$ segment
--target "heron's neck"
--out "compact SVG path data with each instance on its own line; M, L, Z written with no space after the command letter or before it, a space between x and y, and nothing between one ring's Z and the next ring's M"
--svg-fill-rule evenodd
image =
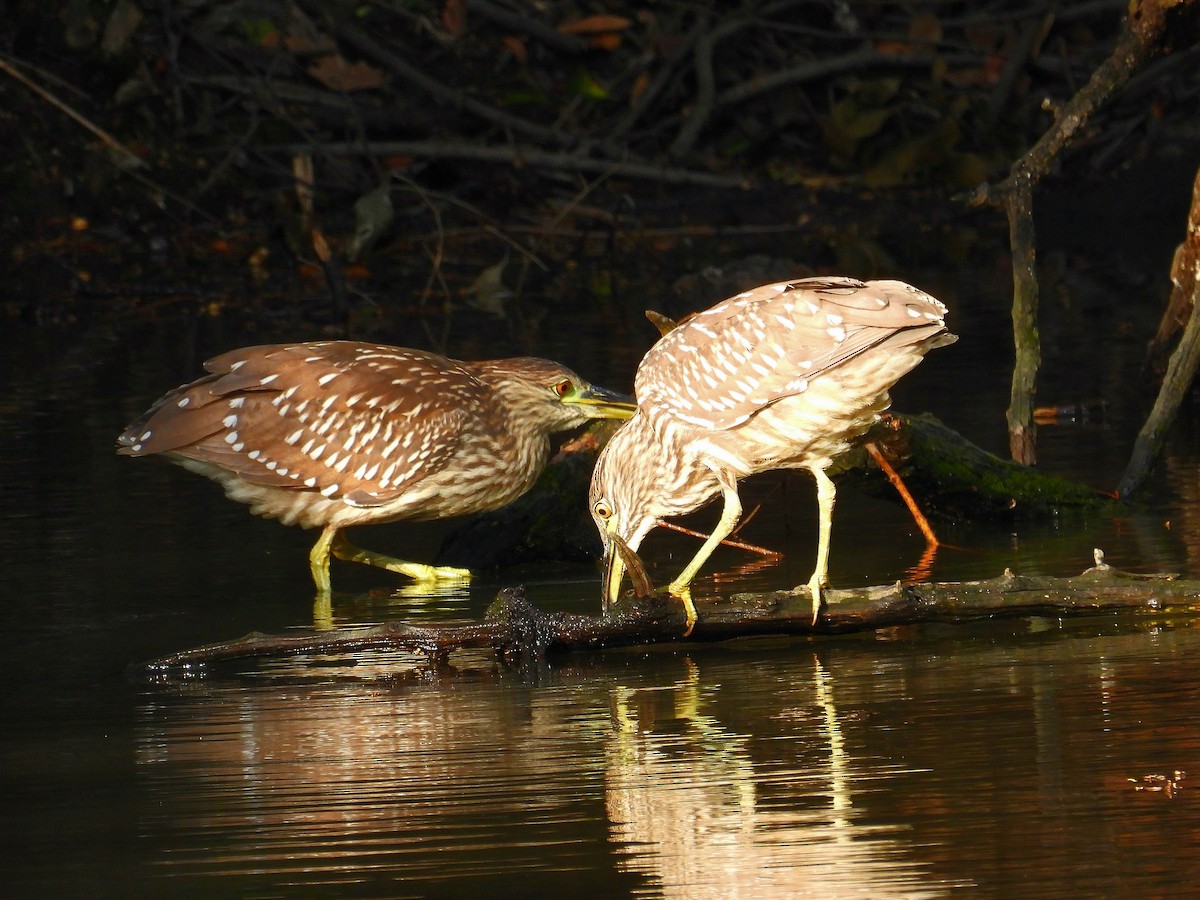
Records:
M685 515L701 507L721 490L716 475L712 469L700 462L682 432L668 425L655 429L643 414L637 413L617 436L630 429L632 438L624 452L633 457L628 464L647 480L642 486L642 492L653 499L656 517L663 518Z

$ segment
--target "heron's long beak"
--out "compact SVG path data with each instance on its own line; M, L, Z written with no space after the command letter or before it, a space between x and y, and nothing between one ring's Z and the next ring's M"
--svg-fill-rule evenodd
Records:
M625 541L620 535L613 531L607 534L605 546L605 566L603 580L604 598L602 608L606 611L618 601L624 574L627 568L637 597L647 597L653 594L654 587L639 556Z
M588 413L598 418L630 419L637 410L637 402L633 397L597 386L590 386L576 394L563 398L563 402L587 408Z

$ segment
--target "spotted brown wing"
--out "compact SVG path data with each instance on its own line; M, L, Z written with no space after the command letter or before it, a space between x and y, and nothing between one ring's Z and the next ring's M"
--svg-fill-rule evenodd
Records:
M665 335L647 354L638 369L635 388L639 404L702 428L725 429L736 427L766 405L807 390L809 382L875 345L916 343L944 330L945 307L931 296L899 281L879 281L866 283L848 278L812 278L758 287L716 304Z
M397 496L424 477L443 468L457 451L466 424L486 399L487 389L459 363L421 351L341 341L245 348L216 357L205 364L211 374L166 395L120 438L121 453L138 456L156 453L171 453L221 466L251 483L313 491L360 506L379 505Z

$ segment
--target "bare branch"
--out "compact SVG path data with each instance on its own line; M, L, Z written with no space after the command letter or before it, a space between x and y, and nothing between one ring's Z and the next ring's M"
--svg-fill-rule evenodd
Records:
M594 158L565 153L550 152L530 147L487 147L455 142L395 141L375 141L359 143L335 142L308 144L282 144L263 146L263 150L292 155L313 150L333 156L378 156L401 155L442 159L460 159L487 162L501 162L520 167L528 166L582 172L590 172L658 181L671 184L689 184L718 188L745 189L749 184L743 177L715 175L706 172L668 167L646 162L628 162Z
M812 622L811 597L807 590L735 594L728 597L694 597L700 617L687 640L708 642L763 635L842 634L924 623L962 623L988 619L1051 615L1060 617L1141 612L1193 614L1200 611L1200 581L1177 580L1171 575L1143 576L1120 572L1103 563L1103 554L1096 550L1097 565L1074 578L1016 576L1008 571L998 578L977 582L881 586L829 592L830 604L815 627ZM420 627L397 623L300 635L271 636L258 633L169 655L134 668L134 674L165 679L213 663L259 657L365 652L374 650L407 651L427 657L431 665L444 664L453 650L491 648L504 663L526 663L543 659L547 654L684 640L682 603L668 597L620 604L609 618L544 612L530 605L520 587L504 589L489 609L484 623Z

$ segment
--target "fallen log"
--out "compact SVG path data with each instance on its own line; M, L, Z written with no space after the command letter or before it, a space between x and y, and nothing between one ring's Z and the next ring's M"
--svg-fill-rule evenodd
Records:
M885 414L863 439L875 443L899 472L924 512L932 518L979 520L1032 520L1058 516L1071 511L1094 512L1127 508L1110 493L990 454L929 414L917 415ZM844 479L877 496L895 499L896 494L862 449L855 449L837 461L852 469Z
M541 611L528 602L521 586L502 590L480 623L419 627L396 622L296 635L249 634L241 638L177 652L134 667L133 674L164 681L181 674L191 677L211 665L228 661L309 654L350 654L374 651L409 652L425 658L431 666L444 666L456 650L491 649L502 665L541 663L548 655L662 643L711 642L750 637L835 635L933 623L953 624L1034 616L1069 617L1142 613L1189 616L1200 613L1200 581L1178 579L1172 575L1139 575L1118 571L1104 564L1102 552L1096 550L1097 564L1075 577L1020 576L1008 571L999 577L983 581L882 586L829 591L829 605L816 626L812 623L810 595L804 587L790 591L694 597L700 619L685 639L682 604L668 597L622 601L608 617Z

